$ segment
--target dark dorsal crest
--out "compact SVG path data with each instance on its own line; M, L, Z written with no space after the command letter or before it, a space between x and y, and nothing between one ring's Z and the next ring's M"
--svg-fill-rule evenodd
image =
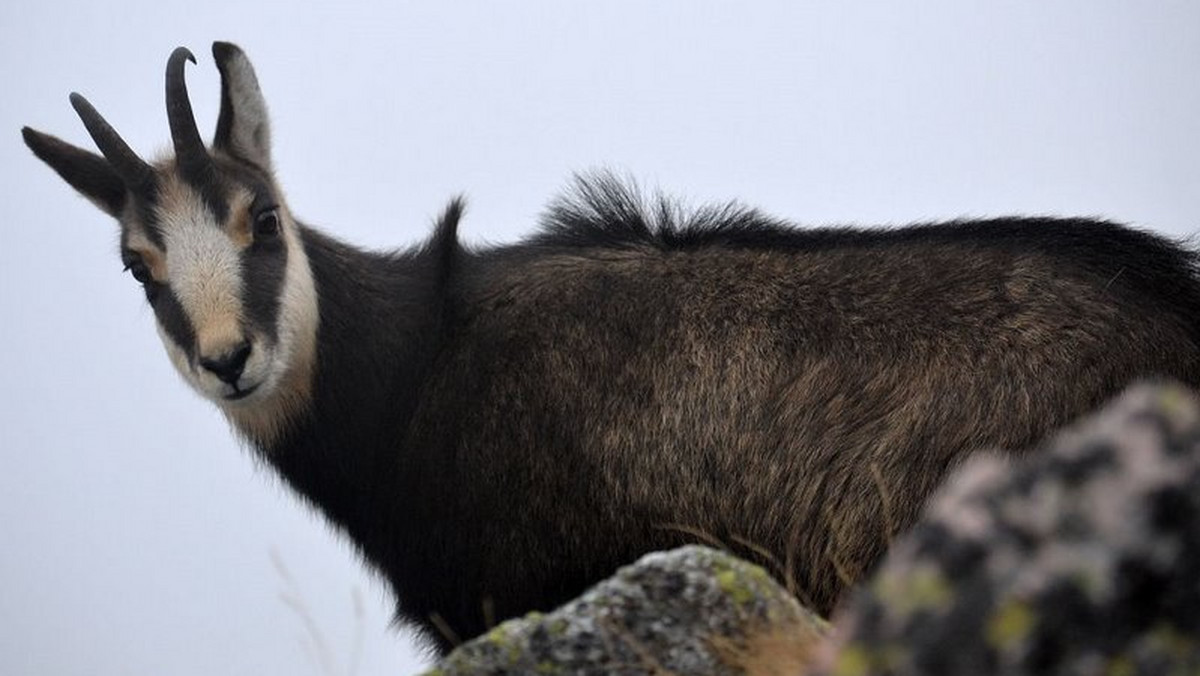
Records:
M36 155L50 166L74 188L110 215L120 218L130 196L143 202L153 201L157 181L154 168L136 154L114 129L81 94L73 93L70 99L102 156L28 127L22 130L25 142ZM241 50L230 43L218 42L213 44L213 54L222 78L221 105L213 149L268 172L271 168L269 130L265 106L254 70ZM225 220L228 210L217 164L203 141L196 125L185 80L186 62L196 62L194 55L181 46L173 52L167 62L165 88L167 113L176 159L175 166L181 178L198 192L218 220Z

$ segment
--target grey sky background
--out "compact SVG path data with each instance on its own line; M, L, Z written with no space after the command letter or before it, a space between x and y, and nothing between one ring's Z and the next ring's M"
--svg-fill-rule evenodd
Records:
M239 42L254 61L273 116L276 169L295 213L341 238L374 248L416 244L448 197L464 191L472 201L461 231L473 243L511 241L532 230L537 213L574 171L609 166L694 203L734 198L804 224L881 223L1016 213L1103 216L1186 237L1200 228L1200 3L1093 0L976 2L933 0L870 2L571 2L544 0L321 5L170 0L151 2L8 2L0 12L0 318L0 674L347 674L358 625L363 637L356 674L408 674L419 664L404 633L390 629L387 595L343 541L238 444L215 409L191 393L169 366L140 293L118 263L115 225L26 152L18 132L25 123L91 148L66 96L80 90L144 156L169 146L161 88L165 59L174 46L188 45L201 60L189 73L193 102L206 135L215 125L219 81L208 48L215 38ZM285 564L336 662L329 670L305 646L305 620L279 597L293 587L270 562L273 550ZM362 620L355 620L354 589L365 600Z

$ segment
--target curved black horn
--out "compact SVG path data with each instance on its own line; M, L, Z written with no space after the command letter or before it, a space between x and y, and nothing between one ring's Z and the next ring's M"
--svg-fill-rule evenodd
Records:
M153 180L154 173L152 167L138 156L118 134L113 128L83 96L73 92L70 96L70 101L92 138L103 155L130 190L137 192L147 187Z
M180 47L175 49L169 58L166 71L166 101L169 124L178 165L182 173L186 176L198 177L206 174L211 164L211 159L197 128L189 98L184 76L186 61L196 63L196 59L188 49Z

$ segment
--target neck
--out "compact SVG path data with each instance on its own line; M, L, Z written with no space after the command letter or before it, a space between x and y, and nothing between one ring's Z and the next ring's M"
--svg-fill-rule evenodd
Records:
M330 520L345 530L370 559L380 562L395 530L383 521L391 510L383 507L405 493L399 472L405 450L401 446L428 366L438 348L442 310L442 265L431 247L396 255L380 255L361 251L312 231L304 230L303 242L316 293L319 318L307 405L270 438L256 443L263 455L296 490L321 509Z

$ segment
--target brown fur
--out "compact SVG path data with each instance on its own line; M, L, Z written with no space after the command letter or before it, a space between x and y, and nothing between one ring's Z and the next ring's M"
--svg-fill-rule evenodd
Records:
M1108 290L1061 259L1037 253L995 254L966 242L938 247L907 245L814 252L713 249L664 252L653 248L563 253L492 273L465 302L470 312L454 342L465 350L483 339L504 369L523 376L498 379L481 397L509 404L489 409L470 421L493 448L536 449L543 445L533 420L514 430L510 419L518 402L537 401L552 408L556 419L575 421L579 460L524 454L518 474L540 487L521 495L531 514L554 514L570 496L545 487L579 483L556 475L587 469L592 492L603 497L604 516L559 514L562 532L595 535L594 518L627 521L621 537L652 537L640 527L679 523L725 540L738 537L774 552L819 611L828 611L841 588L863 575L895 531L908 525L945 472L976 448L1020 449L1093 406L1134 377L1161 374L1195 377L1196 347L1188 331L1135 304L1116 306ZM434 402L447 397L458 378L480 377L447 363L427 394ZM468 475L465 485L492 480ZM481 458L479 470L496 470Z

